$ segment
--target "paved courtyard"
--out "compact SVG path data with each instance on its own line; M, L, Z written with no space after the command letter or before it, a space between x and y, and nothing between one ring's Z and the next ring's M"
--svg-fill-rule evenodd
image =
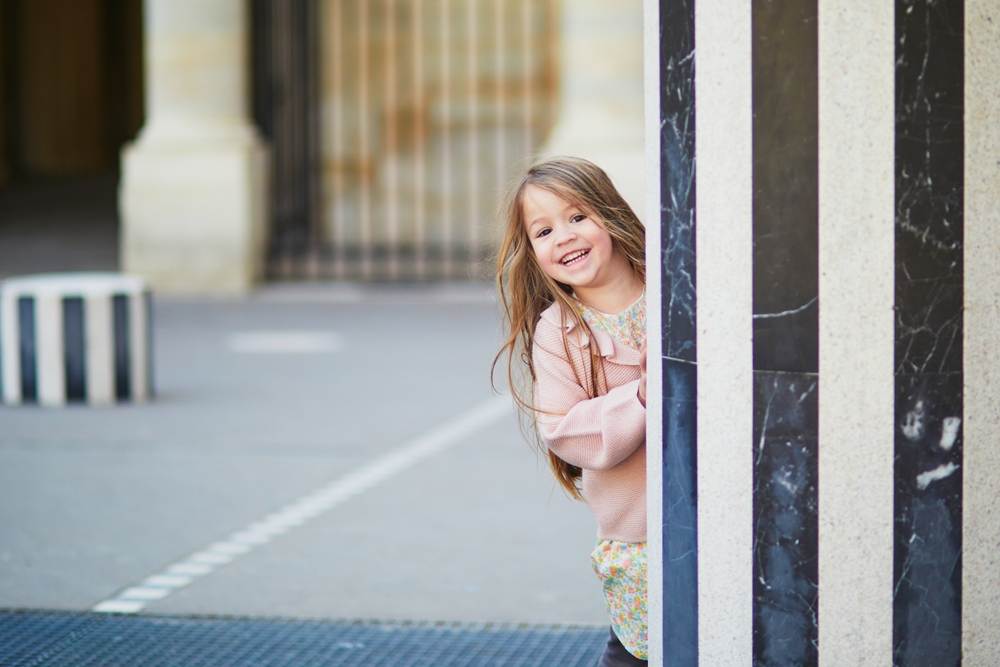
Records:
M320 488L430 437L485 406L489 418L416 461L241 555L146 605L142 611L159 614L220 614L325 618L606 624L599 585L588 564L596 525L586 508L565 498L520 433L511 407L497 406L487 375L499 334L496 308L488 288L475 284L440 286L275 285L242 300L156 298L154 333L156 398L152 403L101 409L0 407L0 609L87 610Z

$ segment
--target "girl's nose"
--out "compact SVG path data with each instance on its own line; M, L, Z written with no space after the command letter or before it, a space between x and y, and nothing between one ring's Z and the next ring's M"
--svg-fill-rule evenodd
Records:
M557 240L557 244L561 245L565 243L576 239L576 235L574 231L570 228L562 228L558 233Z

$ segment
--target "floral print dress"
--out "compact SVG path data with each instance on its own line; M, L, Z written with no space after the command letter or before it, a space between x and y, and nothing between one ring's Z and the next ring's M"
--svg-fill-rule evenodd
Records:
M648 659L647 622L646 542L634 543L611 540L599 540L591 558L593 568L602 581L607 609L614 632L626 649L636 657L644 660ZM578 308L585 322L593 328L600 328L617 340L638 350L645 339L645 289L638 301L621 313L614 315L599 312L582 305Z

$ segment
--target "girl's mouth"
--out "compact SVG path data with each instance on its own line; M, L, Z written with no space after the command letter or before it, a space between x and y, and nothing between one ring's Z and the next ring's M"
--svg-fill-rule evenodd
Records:
M562 259L561 262L564 266L567 266L577 262L582 259L589 254L589 250L583 250L572 254Z

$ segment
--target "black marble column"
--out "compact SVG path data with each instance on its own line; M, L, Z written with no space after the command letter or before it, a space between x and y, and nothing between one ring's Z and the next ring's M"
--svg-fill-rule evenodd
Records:
M662 235L661 268L662 291L663 445L663 654L666 667L693 667L697 665L698 629L696 464L695 235L695 193L694 0L660 0L660 89L661 225Z
M817 0L752 0L753 145L753 367L754 371L753 612L753 660L758 667L814 666L818 658L818 334L818 118L817 95Z
M963 183L964 9L962 0L896 1L896 129L895 158L896 169L895 418L894 665L901 667L955 667L961 663L961 616L963 349Z

